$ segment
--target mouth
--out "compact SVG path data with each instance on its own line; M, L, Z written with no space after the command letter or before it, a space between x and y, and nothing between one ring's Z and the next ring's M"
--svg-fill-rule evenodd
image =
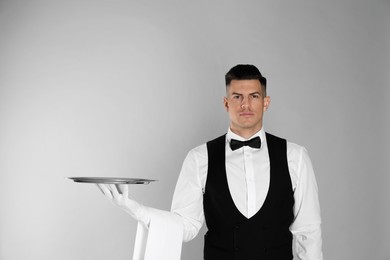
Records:
M239 114L240 116L245 117L250 117L254 115L253 113L247 112L243 112Z

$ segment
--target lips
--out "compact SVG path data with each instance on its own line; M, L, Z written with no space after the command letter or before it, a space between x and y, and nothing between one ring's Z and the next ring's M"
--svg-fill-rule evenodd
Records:
M240 113L240 116L247 117L255 115L253 114L255 113L246 112L242 112L244 113Z

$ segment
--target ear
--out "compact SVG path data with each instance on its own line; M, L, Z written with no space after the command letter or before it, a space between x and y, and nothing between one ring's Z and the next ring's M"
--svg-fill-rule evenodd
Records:
M229 106L227 97L224 97L223 101L224 105L224 106L227 112L229 110Z
M270 96L266 96L265 98L264 96L263 110L264 112L267 111L268 107L269 109L270 103L271 101Z

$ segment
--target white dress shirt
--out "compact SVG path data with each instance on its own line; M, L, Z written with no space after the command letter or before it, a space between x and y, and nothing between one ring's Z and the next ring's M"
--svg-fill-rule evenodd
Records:
M318 190L311 161L305 148L287 141L287 151L288 165L294 193L295 204L293 209L294 213L294 221L290 227L290 230L294 236L293 249L299 260L323 260L322 253L321 223ZM245 146L234 151L231 150L229 143L231 139L246 140L241 137L235 134L229 129L226 138L226 171L229 189L236 206L241 213L248 218L256 214L262 206L268 192L270 177L270 164L264 128L248 139L259 136L261 140L261 149ZM207 145L203 144L191 150L184 161L174 194L171 211L181 216L184 224L183 241L188 241L194 238L198 233L204 222L203 197L207 175L208 166Z

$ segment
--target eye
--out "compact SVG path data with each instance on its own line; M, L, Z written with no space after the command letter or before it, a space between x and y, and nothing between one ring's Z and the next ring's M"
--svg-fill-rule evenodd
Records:
M260 95L258 94L252 94L252 98L257 99L261 98L260 97Z
M234 100L240 100L241 98L241 96L239 95L233 95L232 98Z

